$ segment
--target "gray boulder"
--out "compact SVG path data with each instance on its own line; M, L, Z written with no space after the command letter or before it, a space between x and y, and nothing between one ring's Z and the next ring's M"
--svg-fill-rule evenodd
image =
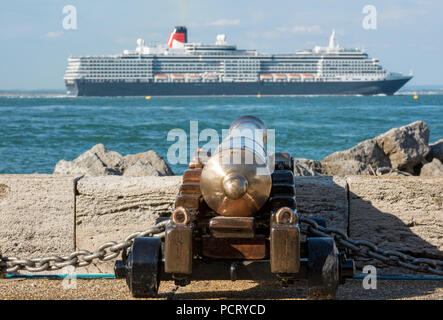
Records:
M328 175L343 175L376 174L377 170L387 171L385 167L392 168L394 172L402 175L401 171L415 174L418 169L430 153L430 149L428 145L429 139L429 130L425 122L421 121L417 121L399 128L394 128L375 138L361 142L356 146L344 151L336 152L324 158L321 162L323 171L322 173Z
M407 172L396 169L394 169L386 167L382 167L377 169L376 174L378 176L394 176L401 177L408 176L412 176L412 174Z
M393 172L393 169L390 167L378 167L376 171L376 175L382 175L389 174Z
M442 162L439 159L435 158L432 161L432 162L424 164L420 171L420 176L430 177L431 176L443 176L443 166Z
M149 151L137 154L130 154L125 156L124 158L122 170L124 176L128 176L132 177L149 175L150 176L169 176L174 174L163 158L158 155L155 151L149 149Z
M443 161L443 139L441 139L429 145L431 152L431 154L432 158L436 158L440 160L441 161Z
M385 175L388 176L411 176L413 175L407 172L403 171L402 171L388 167L381 167L376 170L376 175L379 176Z
M124 157L118 152L107 150L103 144L98 144L72 161L61 160L56 164L53 174L67 174L91 176L120 175L131 176L130 177L151 175L160 176L173 175L172 171L166 163L155 151L151 150L146 152L133 155L128 155Z
M301 158L295 158L293 159L294 163L294 175L297 176L317 176L322 175L321 172L322 168L321 167L321 162L319 161Z
M391 167L390 159L383 152L377 144L375 139L369 139L371 140L366 140L347 150L336 152L326 157L321 161L322 173L328 175L337 175L341 176L348 175L374 174L377 169L383 167Z
M64 174L83 175L92 176L115 175L122 175L118 168L124 158L120 154L114 151L110 151L105 148L103 144L97 144L89 150L85 152L71 162L63 160L61 160L56 164L53 174Z
M393 169L397 169L411 173L414 173L414 167L424 161L430 150L428 145L429 141L429 130L425 122L421 121L417 121L399 128L394 128L375 138L377 144L384 154L389 157Z

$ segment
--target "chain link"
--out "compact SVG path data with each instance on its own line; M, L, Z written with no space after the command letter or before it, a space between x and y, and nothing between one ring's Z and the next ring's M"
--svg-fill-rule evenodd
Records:
M64 256L50 256L41 258L21 259L14 257L4 257L0 259L0 272L13 273L21 270L25 270L31 272L52 271L59 270L67 266L82 267L90 265L94 260L98 259L101 261L108 261L117 257L121 251L129 248L132 244L134 238L139 237L151 236L163 238L166 225L170 222L167 220L160 222L154 226L144 231L132 233L123 241L119 243L113 241L107 242L98 247L96 251L92 252L85 250L80 250L72 252L70 255Z
M306 234L323 237L333 237L336 243L348 249L357 255L368 258L372 258L381 261L387 265L404 267L405 268L419 272L436 274L443 276L443 261L424 258L418 258L410 256L398 251L392 250L386 250L379 248L372 242L365 240L354 240L350 238L342 231L337 229L320 226L315 220L303 216L298 219L308 227L302 229Z
M25 259L21 259L14 257L4 257L0 259L0 271L4 271L7 273L14 273L21 270L25 270L31 272L52 271L61 269L67 266L82 267L90 265L95 260L106 261L114 259L124 250L131 246L134 238L150 236L162 238L165 236L165 228L170 220L165 220L144 231L133 233L127 236L125 240L119 243L113 241L107 242L98 247L96 251L81 250L75 251L67 256L52 256L40 258ZM305 234L323 237L332 237L338 245L348 249L355 254L363 257L376 259L388 265L404 267L414 271L435 274L443 276L443 261L424 258L416 258L394 250L385 250L377 247L374 243L364 240L354 240L348 237L345 232L338 229L320 226L315 220L305 217L300 217L300 221L308 226L302 229Z

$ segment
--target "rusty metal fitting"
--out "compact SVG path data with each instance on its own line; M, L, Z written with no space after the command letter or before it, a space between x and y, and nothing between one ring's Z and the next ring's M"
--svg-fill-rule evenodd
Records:
M177 207L172 214L171 219L174 224L181 224L185 225L189 223L191 219L190 215L187 210L183 207Z
M293 224L298 222L298 216L291 208L287 207L282 207L276 212L275 216L275 220L277 224Z

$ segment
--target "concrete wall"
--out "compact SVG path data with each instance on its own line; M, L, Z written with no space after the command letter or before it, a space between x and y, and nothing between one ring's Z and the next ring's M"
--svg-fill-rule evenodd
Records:
M0 249L4 256L15 256L27 258L37 257L42 255L65 254L75 249L75 186L76 178L72 176L32 175L0 175Z
M146 229L152 225L158 216L165 216L170 213L181 182L181 176L163 177L139 177L135 178L114 176L96 177L83 177L48 175L0 175L0 250L4 256L14 256L25 258L49 255L67 255L75 249L95 250L101 243L109 241L121 241L130 233ZM443 177L431 178L416 177L390 178L361 176L341 177L296 177L297 209L301 215L326 217L328 225L347 231L352 238L370 240L383 248L400 250L415 256L443 259ZM112 273L113 262L99 262L76 271L79 273ZM381 268L381 273L389 274L410 273L409 271L396 268ZM369 264L384 267L372 260L358 259L358 265Z
M107 176L103 177L91 177L80 179L77 184L76 211L76 247L92 251L105 242L112 241L121 242L131 233L144 230L155 224L156 218L169 215L173 209L175 198L178 193L182 178L181 176L161 177L152 176L146 177L134 177ZM113 273L114 261L104 262L100 261L78 271L82 273Z

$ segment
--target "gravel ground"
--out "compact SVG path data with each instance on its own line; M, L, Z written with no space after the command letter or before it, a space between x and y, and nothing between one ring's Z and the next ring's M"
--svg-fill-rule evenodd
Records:
M14 278L0 280L0 299L10 300L14 299L31 300L46 299L133 299L131 296L124 280L108 279L77 279L77 289L65 289L67 282L59 279L33 279ZM162 282L159 292L159 299L305 299L305 289L294 287L282 288L278 283L270 282L232 281L197 281L186 287L176 288L172 281ZM342 300L354 299L358 300L389 299L412 300L443 300L443 281L399 280L378 280L376 290L365 290L362 286L362 280L348 280L346 284L340 287L337 293L337 299Z

